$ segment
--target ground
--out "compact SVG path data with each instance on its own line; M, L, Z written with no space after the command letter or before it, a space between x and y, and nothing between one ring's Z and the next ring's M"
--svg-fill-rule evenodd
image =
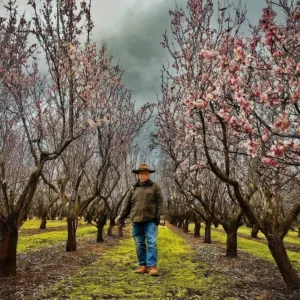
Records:
M293 292L287 289L275 265L264 251L266 246L261 236L259 241L250 240L245 228L241 230L239 242L244 251L239 251L238 259L225 259L224 254L224 232L218 229L213 231L213 244L209 245L203 243L201 238L194 238L192 234L185 234L179 229L172 226L160 226L158 242L159 252L159 269L161 276L152 278L147 274L140 275L134 273L136 266L136 258L133 241L131 235L130 225L126 226L124 238L112 237L105 236L105 243L99 244L94 241L96 237L96 227L81 224L78 230L78 251L70 253L65 252L66 227L64 222L49 222L47 230L37 230L38 222L30 221L21 229L18 250L18 272L15 278L0 279L0 299L228 299L300 299L297 292ZM291 235L287 245L298 251L288 253L294 257L293 264L298 268L300 243ZM252 250L248 242L254 245ZM254 249L259 249L258 256Z

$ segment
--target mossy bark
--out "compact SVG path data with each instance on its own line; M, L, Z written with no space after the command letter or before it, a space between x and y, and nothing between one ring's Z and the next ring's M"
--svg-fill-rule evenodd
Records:
M189 223L186 219L183 225L183 231L186 233L190 232L189 231Z
M254 238L258 238L259 226L255 224L252 226L251 233L251 237Z
M77 229L77 218L72 217L68 217L67 220L67 224L68 236L67 240L66 249L67 252L76 251L77 249L76 233Z
M237 234L238 226L233 225L235 224L230 224L230 226L224 226L223 224L223 227L226 233L227 238L226 241L226 257L231 258L235 258L238 256L237 247Z
M0 277L5 277L12 276L16 275L16 258L17 250L18 234L17 221L12 218L8 217L4 220L0 220Z
M39 229L44 230L48 227L46 227L47 223L47 213L45 214L44 212L41 217L41 221Z
M97 235L96 242L98 243L102 243L104 242L103 233L104 226L105 225L101 224L97 226Z
M276 263L283 278L286 284L289 288L296 289L300 289L300 279L298 275L296 270L293 267L288 256L282 239L277 238L273 236L267 236L268 244L268 246Z
M208 221L207 220L205 228L205 232L204 243L208 243L209 245L211 242L211 227L212 223Z
M201 225L200 221L195 221L194 233L194 237L197 238L201 237L200 236Z

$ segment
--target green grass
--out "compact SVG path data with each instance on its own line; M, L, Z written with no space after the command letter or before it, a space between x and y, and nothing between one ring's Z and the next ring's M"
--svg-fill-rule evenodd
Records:
M159 270L162 276L156 277L152 277L147 274L136 274L134 271L137 266L137 259L133 239L121 240L119 245L103 253L100 259L91 265L79 271L76 275L57 284L52 290L48 290L44 296L48 299L59 299L63 298L72 299L199 299L200 294L202 299L225 299L227 282L224 277L213 275L208 275L208 270L206 266L195 259L195 254L185 240L174 233L166 227L159 227L158 245L159 253Z
M241 250L245 251L254 255L272 262L275 263L275 262L268 248L267 244L262 243L257 241L245 239L245 238L238 237L238 249ZM300 270L300 253L295 252L291 251L287 251L289 257L291 261L291 262L296 269ZM218 231L216 230L212 230L212 239L219 242L226 243L226 236L225 232Z
M273 263L275 263L267 244L257 241L253 239L249 239L240 237L238 237L238 249L247 252L263 259L265 259ZM216 229L212 229L212 241L218 241L226 245L226 234L221 226ZM294 267L298 270L300 270L300 253L292 251L287 250L288 255ZM299 244L299 242L295 239L300 239L297 237L297 233L293 232L289 232L288 236L283 240L287 242L294 241L290 243ZM238 232L244 234L251 236L251 229L244 226L239 228ZM264 235L259 231L258 237L265 239ZM192 232L194 228L194 224L190 224L189 229ZM203 225L201 229L203 233L205 225Z
M17 251L19 253L36 250L56 244L67 240L67 230L60 231L45 232L28 236L23 236L25 237L20 236L18 240L18 244ZM89 225L91 226L78 227L77 232L77 237L80 238L85 236L94 234L95 236L97 231L96 227Z
M41 221L41 220L36 219L32 219L32 220L27 221L21 226L20 230L24 230L39 229ZM63 227L67 227L67 222L64 218L64 220L47 220L46 228ZM80 225L84 224L84 221L80 219L79 222Z
M289 231L289 232L285 238L284 239L285 242L291 243L296 245L300 245L300 238L298 237L297 236L298 233L297 232ZM238 233L246 234L247 235L251 236L251 228L247 228L246 226L243 226L239 228ZM258 237L261 238L265 239L265 237L259 230Z

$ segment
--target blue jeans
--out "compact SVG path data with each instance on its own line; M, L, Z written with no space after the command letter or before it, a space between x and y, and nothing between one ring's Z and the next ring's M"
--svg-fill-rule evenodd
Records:
M148 222L133 222L132 232L136 247L137 257L138 255L138 261L139 265L144 265L149 267L157 265L157 236L158 230L156 225L154 221L150 221ZM147 243L147 249L146 246L146 241Z

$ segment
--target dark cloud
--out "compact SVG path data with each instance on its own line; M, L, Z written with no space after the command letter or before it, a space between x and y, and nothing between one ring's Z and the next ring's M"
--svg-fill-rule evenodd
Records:
M156 95L160 90L160 72L162 65L168 60L168 52L161 47L160 44L164 31L170 27L170 22L169 9L175 6L175 1L154 1L154 4L143 9L139 8L137 5L129 8L123 16L121 22L116 26L115 30L111 35L107 35L101 30L96 38L103 42L107 43L108 51L112 53L115 59L119 60L125 71L124 76L124 82L128 88L132 90L134 99L139 104L156 101ZM178 2L184 3L184 0ZM100 36L104 33L104 37Z
M109 52L114 56L116 60L119 60L125 71L123 79L127 87L133 91L133 98L139 105L148 102L155 102L157 97L156 95L160 93L160 70L170 57L167 51L160 46L163 34L166 29L170 32L170 22L169 9L173 9L176 2L178 6L185 7L186 0L154 0L147 6L143 6L142 1L136 0L132 0L129 2L119 2L119 12L116 14L116 0L113 0L110 8L106 7L108 17L112 12L113 18L107 23L95 20L96 28L96 32L95 37L98 41L107 43ZM247 3L248 19L252 24L257 24L264 2L263 0L242 0L244 4ZM96 6L101 9L101 5L105 5L103 1L99 1ZM248 27L244 25L243 32L247 31ZM238 0L233 0L233 4L237 4ZM106 14L102 12L103 16Z
M187 0L123 0L93 0L92 9L92 16L95 24L94 39L100 43L104 42L107 43L108 51L114 56L115 60L119 60L125 71L123 79L127 87L133 91L133 99L140 105L147 102L156 102L156 95L160 93L160 72L162 65L167 63L170 58L168 52L160 46L163 34L166 29L170 32L170 22L169 9L174 9L176 2L180 7L185 7ZM265 0L241 0L247 4L247 17L251 24L257 24L258 20L261 15L261 11L265 4ZM30 10L26 4L29 0L19 0L17 1L21 11L27 9L30 13ZM232 4L237 4L239 0L232 0ZM244 26L242 31L247 32L248 27ZM0 14L4 8L0 6ZM216 5L219 0L215 0Z

